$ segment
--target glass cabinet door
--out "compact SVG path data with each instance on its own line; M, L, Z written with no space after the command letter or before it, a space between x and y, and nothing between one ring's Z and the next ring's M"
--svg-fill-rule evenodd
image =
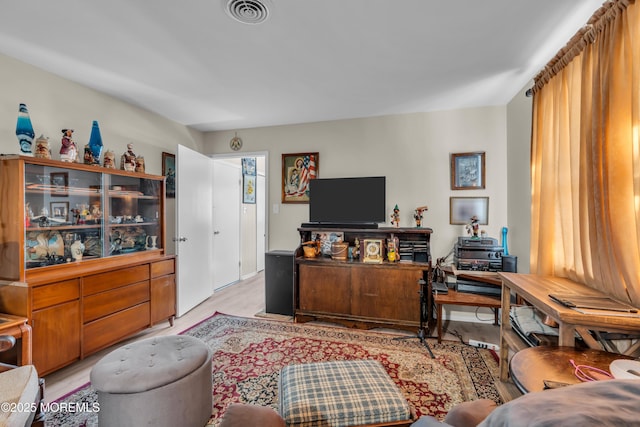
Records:
M113 174L105 176L108 182L108 231L109 235L107 252L109 256L141 251L156 250L161 249L161 206L160 202L163 189L161 180L154 180Z
M95 258L103 257L103 175L98 172L92 172L26 163L25 169L25 265L27 269Z

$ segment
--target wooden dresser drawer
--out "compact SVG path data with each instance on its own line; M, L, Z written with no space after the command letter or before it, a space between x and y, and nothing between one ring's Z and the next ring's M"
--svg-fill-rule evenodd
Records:
M94 321L84 325L83 330L82 352L84 356L92 353L113 344L126 338L134 333L144 329L149 326L150 306L147 302Z
M141 303L149 301L150 294L149 287L149 282L146 281L135 284L121 287L89 296L83 297L83 322L86 323Z
M170 260L165 260L157 262L153 262L151 265L151 277L153 278L175 273L174 259L168 259Z
M80 294L79 287L79 282L77 278L65 281L32 288L32 298L33 310L36 310L74 300L78 299Z
M149 279L149 264L146 264L137 266L116 270L98 274L87 276L82 279L82 295L85 296L128 285Z

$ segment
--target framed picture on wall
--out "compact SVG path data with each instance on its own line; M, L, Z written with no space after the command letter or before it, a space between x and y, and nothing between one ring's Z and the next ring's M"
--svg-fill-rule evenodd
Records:
M485 189L485 152L470 152L468 153L451 153L451 190L477 189Z
M488 219L489 197L450 197L450 224L466 224L470 223L473 216L477 217L479 225L488 225Z
M256 204L256 175L243 174L243 204Z
M166 178L166 198L175 198L176 188L176 178L175 155L164 151L162 154L162 173Z
M282 203L309 203L309 181L313 179L317 178L319 169L319 153L304 153L282 154Z

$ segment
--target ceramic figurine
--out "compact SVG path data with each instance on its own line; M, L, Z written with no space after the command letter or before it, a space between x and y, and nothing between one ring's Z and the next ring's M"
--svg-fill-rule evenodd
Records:
M25 104L19 104L19 111L16 128L16 133L20 146L20 154L31 156L32 154L32 150L33 140L35 136L28 110Z
M106 150L104 154L103 165L104 166L102 167L115 169L116 167L115 153L111 150Z
M88 143L84 147L83 163L89 165L95 164L94 163L94 159Z
M142 156L138 156L135 160L135 172L145 173L145 166L144 157Z
M35 149L34 153L34 157L40 158L51 159L51 151L49 145L49 138L42 135L36 139Z
M398 228L399 227L400 219L399 209L397 204L396 204L391 215L391 224L396 226L394 227Z
M103 148L103 144L99 127L98 122L94 120L92 126L91 134L88 145L92 156L92 164L96 165L100 165L100 158Z
M72 258L76 261L78 261L82 260L83 255L85 248L84 244L79 240L76 240L71 246L71 254Z
M76 162L78 153L76 144L72 139L73 129L62 129L63 136L62 139L62 145L60 151L61 161L66 162Z
M421 227L421 221L423 217L423 212L428 210L428 206L420 206L422 207L417 207L414 212L414 218L416 222L416 227L419 228Z
M472 234L472 238L475 239L479 239L479 222L478 218L475 215L471 217L471 223L466 225L466 229L468 234Z
M136 156L133 150L133 143L128 143L127 146L127 151L121 156L121 160L120 169L128 171L135 171L136 165Z

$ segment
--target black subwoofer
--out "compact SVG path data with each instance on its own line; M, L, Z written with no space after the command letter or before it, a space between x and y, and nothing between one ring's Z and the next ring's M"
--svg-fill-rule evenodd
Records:
M294 256L292 251L270 251L265 254L265 311L269 313L287 315L293 315L294 307L293 296L294 280L293 282L294 262Z

